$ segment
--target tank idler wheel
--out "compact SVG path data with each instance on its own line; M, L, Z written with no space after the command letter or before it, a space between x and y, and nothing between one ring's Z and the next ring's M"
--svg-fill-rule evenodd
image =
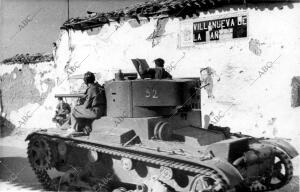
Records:
M269 177L263 182L265 186L266 186L270 189L277 189L285 185L292 179L293 173L293 167L289 156L284 152L280 150L276 149L275 153L275 157L274 157L272 170Z
M199 174L199 175L196 176L192 182L191 187L189 192L225 192L226 186L226 185L222 179L217 175L216 174L204 175Z

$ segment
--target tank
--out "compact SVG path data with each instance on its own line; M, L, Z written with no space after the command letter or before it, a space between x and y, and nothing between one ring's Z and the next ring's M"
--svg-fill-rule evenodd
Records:
M89 126L93 129L89 135L66 136L65 131L55 128L36 131L28 135L28 159L37 177L46 190L87 191L112 191L116 192L127 191L146 192L175 191L190 192L259 191L273 190L280 188L288 183L293 175L293 168L291 160L299 154L286 140L262 138L256 138L238 133L231 133L229 127L218 127L210 124L207 129L203 128L201 119L201 86L198 78L187 78L168 80L122 78L124 77L105 82L105 92L107 100L107 111L105 116L81 126ZM58 172L57 176L51 176L54 169Z

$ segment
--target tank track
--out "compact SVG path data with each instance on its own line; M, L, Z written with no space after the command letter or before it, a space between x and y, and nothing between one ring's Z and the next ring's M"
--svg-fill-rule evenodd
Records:
M41 170L43 171L36 170L34 169L35 174L37 177L37 178L42 185L44 189L49 190L49 191L54 190L56 189L52 181L52 180L48 174L46 170Z
M51 139L47 138L48 137L57 139L50 142L58 142L57 138L64 141L67 141L67 145L71 145L71 146L106 154L116 156L127 158L134 160L157 165L167 167L178 170L185 171L205 176L208 176L212 178L216 181L216 185L222 190L220 191L225 191L229 188L225 181L220 174L216 171L212 169L200 166L193 165L188 163L178 162L173 160L165 159L158 157L147 156L142 154L138 154L130 152L124 151L119 150L87 143L84 143L67 138L61 138L52 136L48 136L34 135L34 138L40 137L48 141ZM44 188L48 190L53 190L57 189L56 183L52 181L50 177L47 173L47 169L43 170L37 170L31 165L38 179L41 183ZM247 185L249 186L244 186L235 190L238 191L261 192L277 189L281 187L275 187L257 186ZM287 155L283 153L286 164L287 162L287 167L292 167L292 164ZM292 169L288 169L288 177L285 183L287 183L291 180L293 173ZM29 144L28 148L31 146Z
M287 166L287 177L284 184L286 184L291 181L291 180L293 176L293 165L290 159L287 154L279 150L277 150L277 153L282 157L284 162Z
M216 181L215 186L219 186L217 187L222 190L219 191L226 191L227 185L222 176L218 174L215 170L198 166L192 165L187 163L177 162L173 160L167 160L162 158L156 157L152 157L144 155L139 154L135 154L131 152L128 152L107 148L91 144L83 143L79 143L79 141L75 141L67 138L63 138L64 141L68 141L67 145L70 145L74 147L83 148L83 149L96 151L100 153L104 153L110 155L118 156L120 157L129 158L133 160L140 161L170 168L193 173L205 176L208 176L212 178ZM38 170L31 164L32 167L38 179L41 183L43 187L48 190L52 190L56 189L54 182L52 182L50 177L47 173L47 169L43 170ZM40 137L49 141L46 137L34 135L34 139ZM28 148L31 146L29 144Z

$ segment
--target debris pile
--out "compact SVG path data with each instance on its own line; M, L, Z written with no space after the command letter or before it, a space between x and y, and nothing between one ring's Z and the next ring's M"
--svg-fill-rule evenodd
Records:
M0 63L7 64L18 64L16 63L23 64L32 64L44 62L48 62L53 61L53 55L51 54L43 54L39 53L30 55L30 54L26 53L28 54L17 54L14 56L10 58L5 59Z

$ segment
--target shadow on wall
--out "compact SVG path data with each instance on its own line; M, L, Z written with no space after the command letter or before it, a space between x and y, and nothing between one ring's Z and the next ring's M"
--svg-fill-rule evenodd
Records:
M2 92L0 89L0 138L3 137L7 136L15 129L15 125L13 124L4 117L5 115L3 108L2 96Z
M11 134L16 127L15 125L5 118L1 116L0 117L0 138L3 137L5 137Z

